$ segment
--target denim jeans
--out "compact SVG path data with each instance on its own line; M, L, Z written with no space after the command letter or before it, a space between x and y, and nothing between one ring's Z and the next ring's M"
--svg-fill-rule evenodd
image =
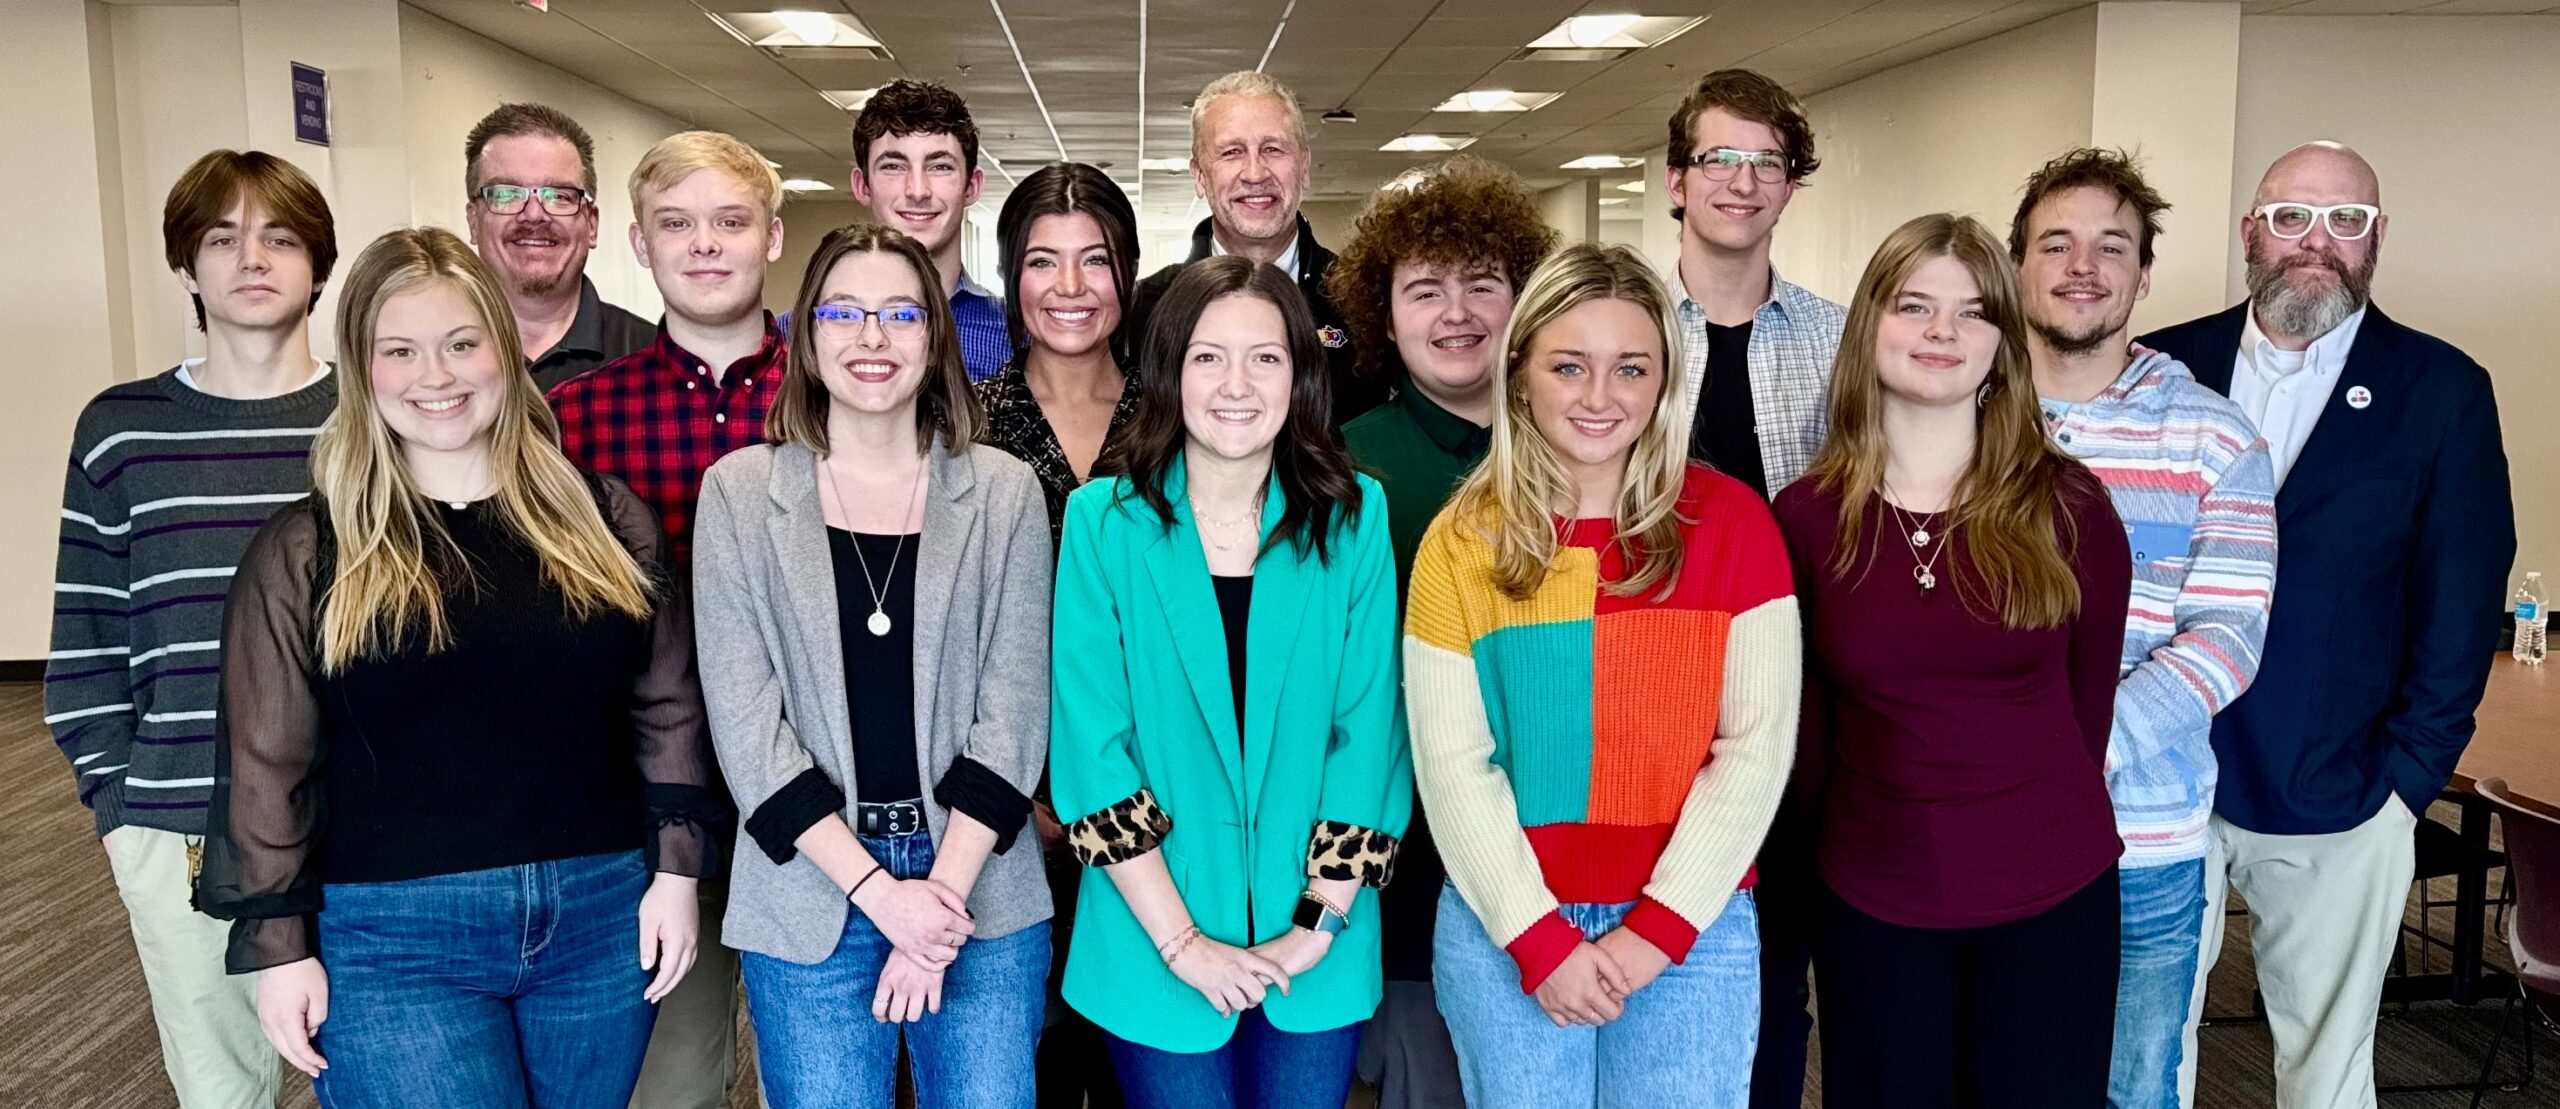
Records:
M893 950L887 938L857 909L853 909L835 951L816 965L799 964L752 952L742 953L741 965L765 1098L775 1108L891 1105L902 1033L910 1056L919 1109L1029 1109L1034 1103L1034 1058L1042 1026L1045 978L1051 961L1047 921L1000 937L971 939L944 973L941 1010L910 1023L881 1022L870 1016L882 972ZM918 879L930 873L937 852L928 831L860 839L895 879Z
M1258 1008L1245 1010L1226 1044L1205 1053L1176 1053L1145 1046L1106 1034L1109 1052L1120 1081L1125 1102L1132 1109L1341 1109L1349 1095L1364 1021L1320 1032L1295 1033L1278 1030Z
M479 1109L621 1109L632 1094L656 1012L642 997L651 975L638 966L638 907L651 879L637 850L400 881L328 885L318 923L318 951L330 983L330 1010L315 1043L329 1064L315 1082L319 1103L327 1109L408 1109L419 1105Z
M2202 859L2153 867L2121 868L2121 963L2108 1094L2110 1109L2179 1109L2178 1072L2182 1056L2182 1037L2198 961L2206 899Z
M1755 901L1747 891L1736 891L1719 919L1702 932L1687 956L1627 1000L1621 1017L1605 1025L1556 1027L1520 985L1520 971L1509 953L1494 943L1452 884L1443 891L1434 948L1434 981L1459 1057L1467 1104L1475 1109L1745 1109L1759 1030L1759 942ZM1617 927L1634 902L1613 905L1566 904L1562 917L1592 941Z

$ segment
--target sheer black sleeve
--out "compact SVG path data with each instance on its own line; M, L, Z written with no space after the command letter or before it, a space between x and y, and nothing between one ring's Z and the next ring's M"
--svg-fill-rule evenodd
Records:
M323 906L317 854L328 802L319 779L326 754L316 682L315 579L321 559L321 531L314 501L306 499L279 511L252 540L234 576L225 612L215 747L215 779L196 898L200 911L233 922L225 962L228 973L246 973L315 956L313 917Z
M650 828L644 849L651 871L698 877L715 877L723 870L716 831L730 819L729 808L711 788L711 747L695 658L690 599L679 576L671 571L669 550L653 510L619 479L603 477L601 499L610 526L655 585L648 661L634 679L632 709L636 752Z

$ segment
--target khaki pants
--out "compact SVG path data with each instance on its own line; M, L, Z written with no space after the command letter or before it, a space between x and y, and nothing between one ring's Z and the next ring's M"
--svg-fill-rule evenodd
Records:
M146 983L165 1068L182 1109L273 1109L279 1094L282 1062L263 1034L255 1010L255 975L225 975L223 963L230 925L192 910L185 835L132 825L111 832L104 845L129 922Z
M2198 967L2200 985L2221 952L2226 879L2248 902L2254 956L2273 1040L2278 1109L2375 1109L2373 1050L2382 987L2414 878L2414 814L2395 794L2366 822L2342 833L2291 836L2256 834L2214 817L2210 828L2221 867L2207 861L2207 925ZM2192 1067L2182 1068L2182 1101L2193 1105ZM2204 991L2199 984L2190 1013L2200 1013Z
M736 1074L736 1010L739 967L737 953L721 944L721 923L727 906L728 884L707 881L700 884L700 936L697 962L674 992L661 1001L638 1084L630 1103L632 1109L725 1109Z

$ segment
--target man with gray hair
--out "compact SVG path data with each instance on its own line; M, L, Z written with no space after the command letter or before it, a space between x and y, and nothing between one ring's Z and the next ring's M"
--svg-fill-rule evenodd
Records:
M2209 827L2201 981L2219 955L2226 883L2247 898L2258 977L2273 1035L2278 1109L2371 1109L2376 1103L2372 1054L2383 975L2394 951L2414 868L2413 826L2445 786L2475 727L2516 542L2510 481L2489 373L2453 345L2392 320L2371 302L2371 281L2388 227L2374 168L2348 147L2315 142L2288 151L2268 169L2241 224L2250 294L2245 304L2141 338L2140 344L2184 362L2202 383L2231 397L2263 435L2273 465L2279 530L2274 597L2256 681L2213 719L2211 742L2221 772ZM2189 1036L2204 993L2192 990Z
M1337 427L1387 399L1391 383L1361 375L1348 333L1324 286L1335 255L1317 242L1299 207L1310 182L1311 161L1303 113L1295 94L1280 82L1258 71L1241 71L1217 78L1204 87L1191 106L1192 144L1188 170L1197 195L1207 201L1211 214L1196 227L1189 258L1140 282L1128 310L1133 333L1142 337L1154 304L1184 265L1215 255L1237 254L1280 268L1295 281L1310 307L1326 350L1332 397L1331 420Z

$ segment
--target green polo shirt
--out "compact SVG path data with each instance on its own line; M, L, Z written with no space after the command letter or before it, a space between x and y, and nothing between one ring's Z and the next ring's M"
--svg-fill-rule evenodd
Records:
M1400 598L1421 538L1464 477L1483 459L1489 448L1490 431L1442 408L1409 385L1392 400L1345 424L1344 434L1356 467L1377 477L1386 495Z

